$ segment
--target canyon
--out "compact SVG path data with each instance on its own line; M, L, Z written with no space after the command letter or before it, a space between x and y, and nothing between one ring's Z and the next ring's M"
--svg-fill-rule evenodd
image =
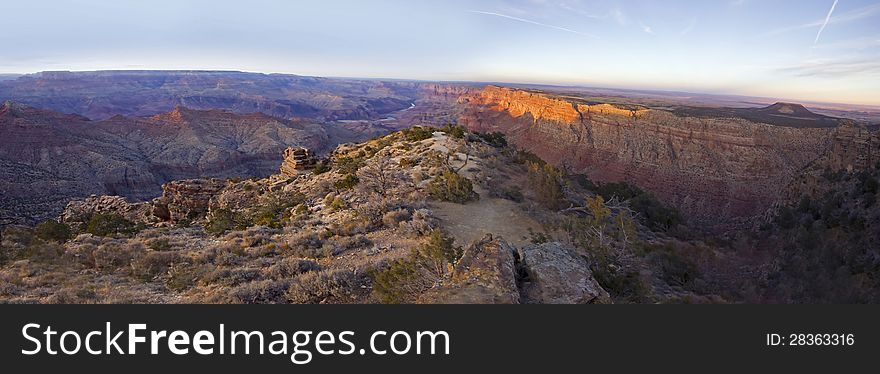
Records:
M781 198L781 191L798 178L809 167L837 170L860 170L877 163L879 142L876 133L854 121L815 115L800 105L779 103L765 108L739 109L680 107L672 110L654 109L639 105L592 103L586 100L532 91L491 86L460 97L458 101L463 108L459 124L478 132L502 132L514 144L571 173L581 173L599 183L626 181L653 193L662 201L681 210L693 224L711 229L753 228L762 214Z
M502 132L513 146L530 152L572 174L582 174L597 183L626 181L653 194L661 201L680 210L692 225L715 231L755 228L780 201L821 190L813 179L824 170L859 171L878 163L877 125L818 114L798 104L716 106L708 104L713 98L684 99L680 96L546 87L506 87L471 84L321 78L279 74L182 71L130 71L122 72L48 72L19 76L0 81L0 98L7 100L0 111L0 134L6 141L0 151L3 195L0 204L5 222L32 223L57 215L70 198L109 194L139 201L159 196L163 182L200 177L264 177L279 169L282 152L289 147L304 147L320 156L342 143L359 141L413 126L441 127L455 122L478 133ZM855 112L853 119L869 115Z

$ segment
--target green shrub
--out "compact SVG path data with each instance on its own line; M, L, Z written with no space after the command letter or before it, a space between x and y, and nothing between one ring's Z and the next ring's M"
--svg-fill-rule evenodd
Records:
M334 168L342 174L347 174L352 175L356 173L363 165L363 159L360 157L340 157L334 160Z
M527 162L529 180L534 190L537 201L549 210L558 210L566 207L566 202L564 198L563 189L564 173L559 169L545 163Z
M646 225L653 230L667 231L676 227L682 223L682 219L677 210L667 207L654 198L652 195L645 193L630 200L630 204L633 210L637 211L644 216Z
M348 190L354 188L360 181L358 177L352 174L348 174L340 180L338 180L334 183L334 187L338 190Z
M126 219L120 215L110 213L112 214L96 214L92 215L87 224L85 232L98 236L126 235L130 235L140 231L141 227Z
M446 169L441 175L436 177L428 183L427 188L428 193L435 199L463 204L478 197L474 192L472 182L468 179L451 170Z
M607 200L617 197L621 201L625 201L644 194L642 190L625 182L616 182L614 183L608 183L597 186L592 190L597 193L603 196Z
M492 146L498 148L505 148L508 144L505 134L498 132L491 132L489 133L477 133L476 135L480 137L483 141Z
M419 141L431 138L435 129L431 127L416 126L402 130L402 132L405 137L407 141Z
M443 127L439 130L457 139L463 139L466 133L465 128L461 126L452 124L448 124Z
M416 161L412 159L408 158L401 158L399 162L399 166L406 168L408 168L416 165Z
M315 166L312 170L312 173L316 175L322 174L330 171L331 167L326 161L322 160L317 162Z
M69 226L63 223L60 223L54 220L47 220L40 224L35 229L35 233L37 237L46 241L53 241L61 243L65 242L71 238L71 231Z
M172 248L168 238L157 238L159 239L154 239L148 242L147 245L149 248L155 251L170 251Z
M373 292L381 302L395 304L413 302L426 290L432 286L438 280L446 277L451 266L455 264L461 257L463 253L463 248L454 246L454 240L446 236L439 230L434 230L429 236L427 241L411 252L407 258L395 261L389 266L373 275Z
M336 212L344 210L348 208L349 206L347 202L343 199L339 197L335 197L331 203L330 202L329 208L332 212Z
M220 235L230 230L241 230L249 227L249 223L242 215L227 208L221 208L213 211L205 227L205 231L210 234L216 235Z
M400 304L413 301L430 286L422 276L420 269L412 259L407 258L395 261L387 268L378 272L374 275L373 286L373 292L381 302L389 304Z
M675 228L680 225L683 221L679 213L676 209L665 206L652 195L642 190L636 186L631 185L625 182L617 182L598 185L593 185L592 190L606 199L609 200L616 197L620 201L628 201L631 208L643 217L645 225L655 231L668 231Z

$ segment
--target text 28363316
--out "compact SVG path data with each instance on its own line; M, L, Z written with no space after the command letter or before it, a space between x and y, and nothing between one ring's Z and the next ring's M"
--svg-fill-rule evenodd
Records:
M768 333L766 336L766 346L854 346L856 341L854 334L848 333L787 333L783 334L775 333Z

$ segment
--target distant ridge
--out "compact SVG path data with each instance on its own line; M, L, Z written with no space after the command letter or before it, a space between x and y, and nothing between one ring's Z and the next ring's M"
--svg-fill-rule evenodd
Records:
M784 102L779 102L761 109L755 111L761 112L807 118L814 117L827 117L825 116L819 115L812 112L802 105L801 104Z
M677 108L672 112L682 116L711 117L730 117L746 119L753 122L769 124L776 126L800 128L827 128L836 127L841 124L841 119L814 113L801 104L786 102L778 102L766 107L756 108L726 108L684 107Z

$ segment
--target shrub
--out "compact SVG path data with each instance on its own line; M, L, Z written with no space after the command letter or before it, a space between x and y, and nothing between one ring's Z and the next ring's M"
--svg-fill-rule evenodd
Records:
M342 174L346 174L350 175L354 174L362 167L363 163L363 159L358 157L353 158L351 157L340 157L334 160L334 165L336 169Z
M513 201L519 203L523 202L525 198L521 190L518 186L501 186L495 185L492 191L494 196L504 199Z
M564 198L563 189L563 181L564 175L561 170L548 164L543 164L529 161L527 162L528 170L528 177L533 188L538 202L548 209L553 210L558 210L564 208L566 202Z
M313 175L319 175L330 171L331 167L326 161L322 160L317 162L315 166L312 170Z
M193 287L196 283L209 275L215 270L213 266L209 265L195 265L184 263L172 264L168 270L168 277L165 283L170 290L179 292Z
M628 201L631 208L643 216L645 225L655 231L668 231L678 226L682 223L682 219L678 211L672 208L666 206L660 202L652 195L642 190L636 186L631 185L625 182L618 182L614 183L608 183L597 186L593 185L592 190L609 200L615 197L621 201Z
M395 228L399 227L400 222L406 221L410 219L411 215L409 211L401 208L396 210L385 213L382 218L382 222L386 227L391 228Z
M146 282L150 281L157 276L167 272L172 264L181 260L181 257L175 252L147 252L136 259L131 264L131 275L136 278Z
M376 273L373 282L373 291L379 300L384 303L391 304L400 304L414 301L418 296L432 285L422 277L421 271L413 260L409 258L395 261L388 267Z
M465 128L461 126L452 124L447 124L439 130L451 136L458 139L463 139L466 133Z
M71 238L71 231L69 226L63 223L60 223L54 220L47 220L40 224L35 229L35 233L37 237L46 241L53 241L61 243L65 242Z
M291 282L286 294L287 298L291 303L304 304L314 304L332 302L344 302L351 301L355 295L356 289L359 288L357 275L351 271L343 270L327 270L323 271L310 272L300 275Z
M111 214L95 214L90 217L86 227L86 232L98 236L127 235L133 234L140 230L140 228L132 222L117 214Z
M232 303L249 304L270 304L285 303L286 299L285 295L289 287L288 282L282 281L269 281L267 280L248 283L238 286L229 292Z
M413 159L403 157L405 158L401 158L399 162L399 166L405 168L409 168L415 166L417 163L417 161Z
M288 254L291 256L309 258L314 258L319 257L323 242L319 235L313 232L298 232L289 238L287 244L289 248Z
M138 251L130 246L104 245L93 249L90 254L91 265L97 270L103 272L111 272L123 267L131 265L133 260L137 255ZM83 260L89 261L88 258Z
M435 230L430 235L427 241L411 252L407 258L395 261L390 266L374 274L374 292L381 302L395 304L415 301L419 295L447 275L450 269L462 256L463 248L454 246L454 240L446 236L439 230Z
M472 182L468 179L451 170L447 169L440 175L436 177L428 183L427 188L428 193L435 199L463 204L477 197L473 190Z
M463 248L454 246L454 239L445 235L439 230L435 230L428 236L428 241L417 248L416 255L416 259L428 270L437 276L441 277L446 274L450 265L454 264L463 255Z
M625 182L617 182L613 183L607 183L594 187L593 191L601 195L607 200L617 197L621 201L625 201L645 194L642 190Z
M334 182L334 186L337 191L344 190L348 190L354 188L360 181L358 177L352 174L348 174L343 178Z
M172 247L168 238L157 238L159 239L154 239L148 242L147 246L151 249L155 251L168 251L172 249Z
M408 222L400 222L400 227L412 234L419 236L429 234L438 226L437 221L430 210L424 209L418 209L413 212L411 220Z
M215 235L220 235L230 230L241 230L250 226L246 219L242 215L227 208L221 208L212 211L205 229L207 233Z
M430 127L417 126L402 130L402 132L405 137L407 141L420 141L431 138L435 129Z
M500 132L493 132L489 133L476 133L483 141L492 146L498 148L502 148L507 147L508 143L504 134Z
M268 269L267 274L271 279L279 280L291 278L302 274L314 271L320 271L321 267L314 261L290 257L283 259Z
M667 207L655 199L652 195L645 193L630 200L631 207L636 211L642 214L645 218L645 224L653 230L667 231L677 226L682 223L681 217L677 210Z
M329 208L331 212L336 212L344 210L348 208L349 207L347 202L343 199L339 197L335 197L331 203L330 202Z
M265 202L264 201L256 212L253 220L255 225L264 226L277 229L282 228L286 222L291 218L291 210L294 206L298 206L306 200L305 195L298 192L286 193L270 195Z

